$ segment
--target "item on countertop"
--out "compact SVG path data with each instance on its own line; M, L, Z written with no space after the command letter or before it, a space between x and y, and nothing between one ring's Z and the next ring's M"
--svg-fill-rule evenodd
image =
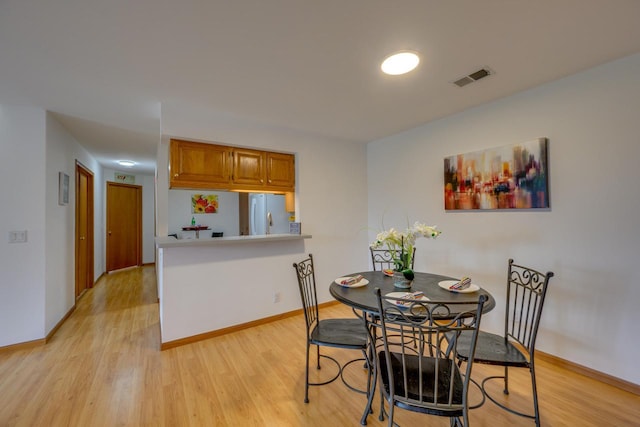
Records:
M195 216L194 218L192 215L191 226L196 226Z
M357 283L364 278L362 275L357 275L357 276L346 278L340 282L340 284L345 285L353 285Z
M384 269L383 272L384 275L389 276L393 276L394 272L394 270L390 269Z
M451 291L452 290L460 290L467 289L471 284L471 279L468 277L463 277L460 281L450 286Z

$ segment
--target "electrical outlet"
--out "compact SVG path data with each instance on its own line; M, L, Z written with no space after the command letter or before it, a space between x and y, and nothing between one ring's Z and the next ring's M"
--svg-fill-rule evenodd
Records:
M9 243L23 243L27 242L27 230L18 230L16 231L10 231L9 234Z
M281 295L280 292L274 292L273 297L273 303L279 303L281 299Z

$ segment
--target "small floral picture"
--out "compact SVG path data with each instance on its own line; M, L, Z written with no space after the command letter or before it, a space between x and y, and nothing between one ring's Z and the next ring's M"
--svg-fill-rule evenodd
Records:
M192 197L192 214L212 214L218 212L218 195L212 195L193 194Z

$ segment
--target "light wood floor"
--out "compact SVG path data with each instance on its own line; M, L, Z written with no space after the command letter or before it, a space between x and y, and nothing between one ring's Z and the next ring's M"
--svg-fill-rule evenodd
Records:
M326 386L310 388L310 404L304 404L304 323L301 315L227 335L160 352L158 314L154 266L107 275L82 297L75 311L48 344L35 348L0 352L0 426L343 426L357 426L365 403L364 396L350 391L338 381ZM543 426L640 426L640 397L548 364L539 363L538 377ZM473 426L533 426L531 421L509 415L489 402L470 413ZM449 420L399 411L395 420L402 426L447 426ZM514 371L510 399L512 404L525 404L528 388L526 372ZM351 315L347 307L336 305L322 310L325 318ZM359 363L347 372L351 381L364 383L364 371ZM474 377L500 372L499 368L475 365ZM374 414L369 417L369 426L387 425L376 418L380 400L376 397ZM331 353L344 362L354 353L335 349Z

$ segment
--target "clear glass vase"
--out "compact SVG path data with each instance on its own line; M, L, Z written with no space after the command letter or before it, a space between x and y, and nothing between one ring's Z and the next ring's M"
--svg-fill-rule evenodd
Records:
M394 286L395 287L401 289L407 289L411 288L412 282L412 280L409 280L405 278L403 273L401 272L394 272L393 276Z

